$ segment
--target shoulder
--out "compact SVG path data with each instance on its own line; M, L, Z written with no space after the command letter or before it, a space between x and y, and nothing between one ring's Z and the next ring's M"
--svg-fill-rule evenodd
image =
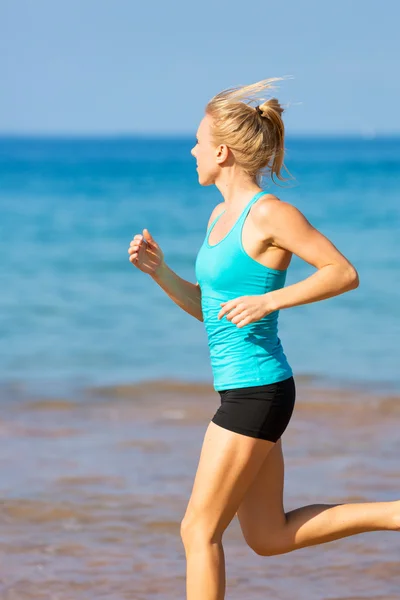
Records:
M208 222L207 229L209 228L211 224L225 209L225 204L226 203L222 202L217 205L216 205L211 214Z
M260 198L260 199L254 206L254 214L261 219L279 218L283 216L288 216L296 213L300 213L298 209L289 203L279 199L278 197L272 194L266 194Z
M287 202L281 200L273 194L265 194L254 206L254 211L253 215L256 224L263 228L264 233L268 229L274 229L277 227L288 226L292 223L302 220L306 221L306 219L302 213L294 206Z

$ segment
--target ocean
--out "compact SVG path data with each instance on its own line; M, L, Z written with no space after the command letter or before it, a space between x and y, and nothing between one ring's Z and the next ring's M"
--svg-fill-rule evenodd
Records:
M0 139L0 237L2 293L0 297L0 382L24 382L34 386L102 384L164 378L205 382L211 380L207 342L202 324L179 309L155 283L129 263L127 249L133 236L147 227L164 251L167 264L186 280L195 281L194 264L213 207L221 200L217 189L198 186L190 139ZM400 290L400 255L398 237L400 222L400 139L313 139L289 139L286 163L295 179L282 188L270 184L267 189L294 205L353 262L361 275L358 290L321 302L280 312L280 338L295 373L351 384L399 386ZM299 259L294 259L288 273L287 285L310 275L314 269Z

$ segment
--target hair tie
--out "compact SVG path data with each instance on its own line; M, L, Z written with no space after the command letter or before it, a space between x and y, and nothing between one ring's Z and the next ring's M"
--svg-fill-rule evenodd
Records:
M258 114L262 117L263 115L262 110L261 112L260 106L256 106L255 109Z

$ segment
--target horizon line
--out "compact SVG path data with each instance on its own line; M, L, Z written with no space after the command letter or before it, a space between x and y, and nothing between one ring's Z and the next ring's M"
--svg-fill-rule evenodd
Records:
M12 139L31 140L94 140L99 139L103 140L142 139L167 140L186 140L195 137L195 130L193 133L167 132L160 133L150 132L129 132L125 133L99 132L0 132L0 140ZM385 138L400 138L400 131L387 132L369 131L362 132L358 131L347 131L345 132L300 132L286 133L286 139L341 139L346 138L367 140L366 141Z

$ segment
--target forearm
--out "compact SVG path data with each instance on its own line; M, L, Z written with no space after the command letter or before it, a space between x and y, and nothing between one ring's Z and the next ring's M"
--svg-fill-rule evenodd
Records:
M199 320L203 322L203 317L201 305L201 292L198 286L181 278L164 263L152 277L154 280L180 308Z
M328 265L321 268L311 276L297 283L269 293L270 299L275 311L278 310L323 300L338 295L356 288L358 285L358 276L356 270L351 266L346 268L341 265Z

